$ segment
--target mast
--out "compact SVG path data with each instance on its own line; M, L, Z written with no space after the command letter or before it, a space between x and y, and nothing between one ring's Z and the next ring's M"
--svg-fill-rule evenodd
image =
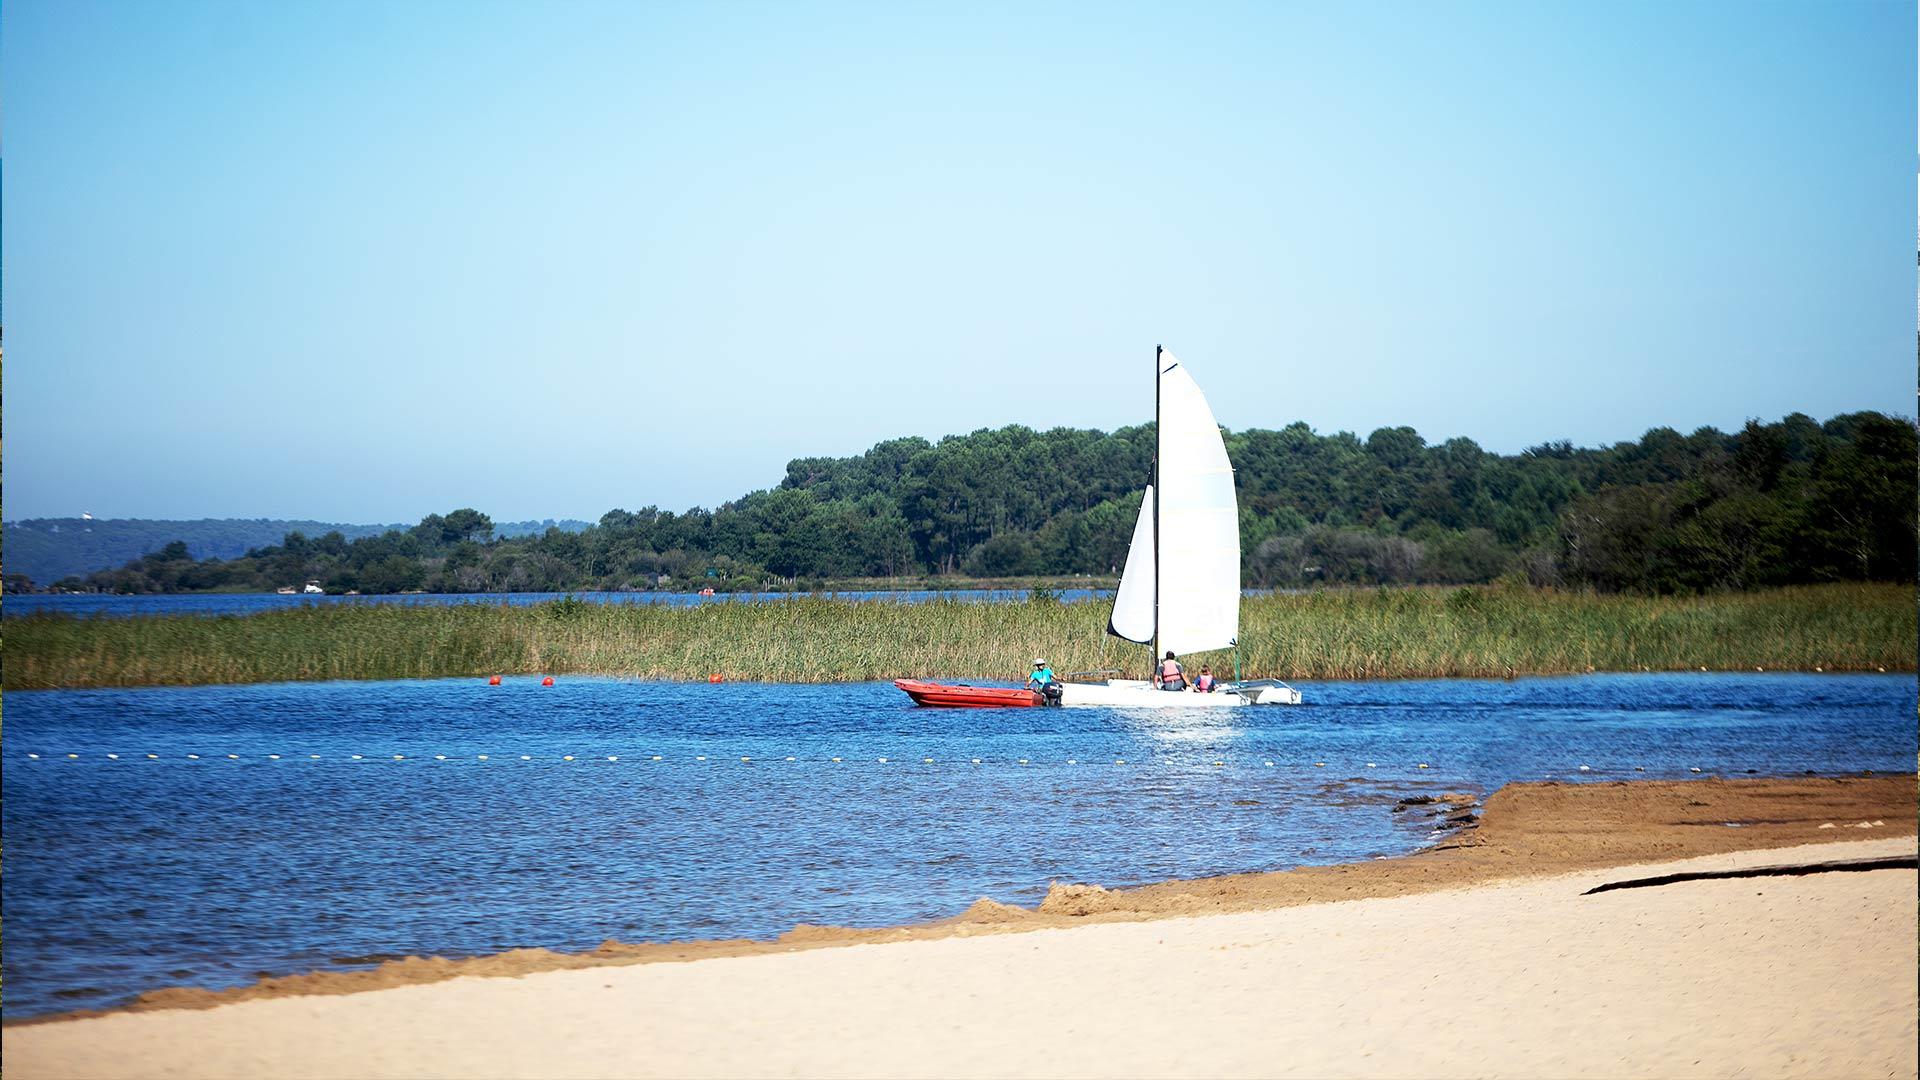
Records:
M1154 358L1155 410L1155 450L1151 478L1155 495L1153 502L1154 631L1149 671L1151 681L1157 682L1160 659L1160 584L1162 553L1160 539L1160 508L1164 495L1158 476L1163 435L1161 420L1161 356L1165 347L1157 344Z

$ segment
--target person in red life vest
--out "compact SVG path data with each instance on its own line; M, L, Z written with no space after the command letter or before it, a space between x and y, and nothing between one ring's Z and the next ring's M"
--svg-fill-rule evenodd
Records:
M1163 691L1183 691L1187 689L1187 680L1180 664L1176 661L1174 653L1169 649L1159 667L1158 680Z
M1216 681L1212 675L1209 666L1203 665L1202 671L1194 681L1193 688L1196 692L1207 693L1214 692L1217 686Z

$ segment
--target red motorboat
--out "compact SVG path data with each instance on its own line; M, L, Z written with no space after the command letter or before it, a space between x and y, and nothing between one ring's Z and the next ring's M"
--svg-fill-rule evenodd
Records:
M987 707L1033 707L1042 705L1042 695L1031 690L1001 687L982 687L934 683L908 679L895 679L894 685L906 693L921 706L982 708Z

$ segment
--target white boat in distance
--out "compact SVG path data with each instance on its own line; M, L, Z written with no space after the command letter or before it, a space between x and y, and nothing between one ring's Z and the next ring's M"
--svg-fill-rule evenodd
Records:
M1233 472L1217 422L1197 383L1169 350L1156 346L1156 446L1154 474L1144 494L1109 625L1109 634L1151 647L1155 663L1169 651L1180 656L1234 647L1238 641L1241 580L1238 507ZM1222 682L1216 692L1166 691L1145 680L1111 680L1097 683L1063 682L1061 705L1146 708L1230 707L1251 704L1300 704L1300 692L1280 681Z

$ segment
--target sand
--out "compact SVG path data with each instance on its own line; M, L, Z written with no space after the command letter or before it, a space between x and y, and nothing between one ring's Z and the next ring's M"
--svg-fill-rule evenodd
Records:
M1490 799L1481 825L1440 849L1403 860L1120 890L1060 889L1038 913L991 904L940 928L861 934L852 948L793 947L845 940L832 930L755 955L539 971L516 978L462 978L349 995L256 997L209 1009L130 1012L5 1030L7 1076L854 1076L1915 1075L1917 873L1911 869L1696 881L1581 895L1595 885L1672 872L1914 855L1914 778L1900 778L1507 787ZM1844 836L1852 842L1789 846Z

